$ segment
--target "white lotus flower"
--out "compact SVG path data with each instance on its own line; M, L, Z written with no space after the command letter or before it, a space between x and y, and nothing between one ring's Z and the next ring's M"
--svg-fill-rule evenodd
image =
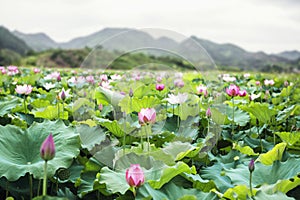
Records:
M186 93L179 93L176 95L172 94L168 94L168 98L165 99L169 102L169 103L174 105L175 104L181 104L185 102L185 100L186 102L188 98L188 94Z

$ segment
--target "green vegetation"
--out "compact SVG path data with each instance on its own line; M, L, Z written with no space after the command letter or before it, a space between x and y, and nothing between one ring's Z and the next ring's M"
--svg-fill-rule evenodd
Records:
M15 36L11 33L5 28L1 26L0 27L0 49L8 49L16 52L17 53L22 54L20 55L25 55L30 49L23 40L22 40Z

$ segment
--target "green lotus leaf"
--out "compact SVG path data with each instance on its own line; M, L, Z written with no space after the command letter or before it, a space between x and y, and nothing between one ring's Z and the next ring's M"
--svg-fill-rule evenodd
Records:
M124 122L122 123L118 122L117 120L111 121L106 119L98 118L99 123L106 128L114 135L118 137L121 137L125 135L123 134L129 133L135 129L135 127L131 127L129 122L126 122L126 126L124 126Z
M295 106L297 105L293 105L291 106L290 106L283 110L278 112L278 114L276 118L277 123L280 123L284 121L298 109L300 109L300 106L299 105Z
M70 127L65 126L62 121L47 121L47 120L42 123L38 123L34 122L28 129L24 131L17 127L9 125L5 126L0 126L0 160L2 164L0 166L0 174L9 180L14 181L25 175L27 173L33 174L34 178L41 179L43 176L43 170L44 162L40 156L40 148L42 143L51 132L53 135L56 148L56 154L53 160L48 161L48 176L53 176L58 168L67 168L72 164L73 160L79 153L80 141L78 135L74 133L74 129Z
M77 128L78 133L79 133L82 145L83 148L87 148L90 152L96 144L99 144L106 139L106 136L102 128L99 126L90 127L90 126L83 124L78 127Z
M172 182L170 182L167 184L159 190L154 189L148 184L147 183L142 186L138 190L136 199L139 200L145 199L162 200L176 199L177 200L191 200L195 199L208 200L214 200L218 199L216 195L212 193L205 193L199 190L195 189L187 189L178 186Z
M276 132L275 134L279 136L280 137L282 141L286 142L288 145L292 146L298 142L300 142L300 132Z
M140 99L136 97L129 98L131 97L127 96L121 100L119 104L120 107L122 112L130 113L133 112L140 112L142 108L152 108L156 106L156 105L160 103L160 101L157 97L151 96L144 96L144 97Z
M266 165L272 165L273 162L277 160L281 161L282 156L287 144L285 143L279 143L271 150L266 153L260 154L259 158L257 160Z
M105 184L108 191L109 190L112 194L116 193L125 194L125 193L130 187L126 181L125 174L125 170L123 171L114 171L110 169L107 167L103 167L100 172L100 176L99 181L100 184Z
M230 188L226 191L222 197L228 199L234 199L245 200L251 195L250 190L246 185L239 185L233 188Z
M186 179L192 182L193 184L193 188L195 188L205 192L209 192L211 189L215 188L215 185L213 181L211 180L206 180L202 179L200 175L198 174L194 174L182 173L181 177L182 176Z
M59 118L67 120L68 118L68 112L64 110L63 112L63 106L62 104L58 104L59 106L60 112L58 112L58 106L51 106L53 105L48 106L44 109L40 109L36 111L33 111L34 116L37 118L42 118L51 120L55 119L59 119L58 118L58 114L60 116Z
M45 196L39 196L32 199L35 200L68 200L68 198L63 197L59 197Z
M159 189L173 178L178 175L182 173L194 174L196 173L196 169L193 167L190 168L186 163L179 161L181 162L176 163L176 165L169 167L170 166L165 166L162 170L160 179L156 180L150 180L148 181L152 188L153 187L155 189Z
M178 107L174 109L174 114L179 116L181 120L185 120L190 116L197 116L199 113L200 112L199 107L198 105L193 105L193 106L186 103L182 103L182 104L178 106Z
M242 146L238 143L233 143L233 149L235 149L239 151L244 154L248 155L249 156L255 156L259 154L260 153L255 153L253 149L251 147L247 146Z
M270 166L265 165L261 163L255 163L255 169L253 173L253 186L256 187L264 184L273 185L271 190L275 193L277 191L284 192L297 186L299 182L295 177L300 171L300 167L299 163L300 159L291 158L284 162L276 161ZM229 177L234 185L245 185L249 186L249 173L248 166L243 164L239 164L236 169L225 169L225 175ZM294 179L293 182L289 179ZM291 182L286 182L287 179Z
M101 104L106 105L111 104L114 108L118 107L119 102L124 98L124 95L123 95L118 92L113 91L99 87L95 92L95 97L97 101L97 104L103 103Z
M250 120L250 116L245 112L241 110L236 107L235 106L234 117L234 122L240 126L245 126ZM231 109L227 109L227 111L228 119L232 121L233 115L232 107Z
M274 109L270 109L268 104L264 103L263 104L256 102L252 102L249 104L244 106L240 106L240 108L250 113L256 117L261 123L265 123L266 124L270 121L272 116L273 116L277 113Z
M114 169L121 170L129 168L131 164L136 163L140 164L140 166L148 170L149 170L153 171L161 168L165 165L164 164L162 161L156 161L152 156L144 155L138 155L134 153L130 153L120 157L116 157L114 160ZM153 179L152 176L151 179ZM120 151L122 151L121 149Z
M11 110L17 106L17 105L21 105L22 104L19 98L4 98L0 100L0 115L1 117L11 112Z
M210 180L214 181L214 182L217 187L221 192L224 192L229 188L235 187L233 186L229 177L222 174L223 170L223 166L219 163L217 163L213 165L213 166L202 169L200 174L204 179L205 180Z
M270 200L278 200L276 199L280 200L278 199L283 200L294 200L294 198L290 197L289 197L286 195L280 192L277 192L273 194L268 194L262 191L258 191L255 197L253 198L257 199Z
M175 161L180 160L187 156L190 157L192 157L199 153L200 149L199 147L196 147L192 145L189 143L183 143L179 141L174 142L168 143L167 142L166 148L165 146L162 150L167 154L171 156Z
M84 172L86 173L82 173L80 177L80 181L77 183L76 182L76 187L78 187L78 191L79 197L83 197L84 196L88 193L94 191L94 183L97 181L96 176L97 172Z
M35 108L42 108L46 107L50 105L50 101L48 100L41 99L37 99L35 100L29 104Z
M229 122L227 115L224 113L227 112L223 110L225 110L224 105L213 105L211 108L212 115L212 119L215 123L221 125L230 123ZM222 112L223 111L225 112Z

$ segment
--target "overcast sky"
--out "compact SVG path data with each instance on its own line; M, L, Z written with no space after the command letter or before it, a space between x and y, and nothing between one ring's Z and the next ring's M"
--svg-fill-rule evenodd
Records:
M44 32L57 42L64 42L79 36L87 35L107 27L154 28L162 28L172 30L188 36L195 35L200 38L206 39L220 43L233 43L249 51L264 51L268 53L276 53L286 50L300 50L300 1L295 0L209 0L121 0L25 0L0 0L0 24L11 30L18 30L22 32L29 33Z

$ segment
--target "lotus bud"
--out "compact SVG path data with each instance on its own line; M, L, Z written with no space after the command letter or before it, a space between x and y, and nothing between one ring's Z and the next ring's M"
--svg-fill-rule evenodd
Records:
M211 109L209 107L206 112L206 116L209 117L211 117L212 113L211 114Z
M98 108L101 112L103 109L103 104L99 104L98 107Z
M129 95L131 97L133 97L133 92L132 88L130 88Z
M254 170L255 168L255 163L254 159L250 159L252 160L249 162L248 168L251 174Z
M54 158L55 154L55 146L52 134L50 134L44 141L41 146L40 151L41 158L46 161L51 160Z
M132 187L138 187L143 184L145 180L144 173L139 164L131 164L129 168L126 171L126 180L128 184Z

